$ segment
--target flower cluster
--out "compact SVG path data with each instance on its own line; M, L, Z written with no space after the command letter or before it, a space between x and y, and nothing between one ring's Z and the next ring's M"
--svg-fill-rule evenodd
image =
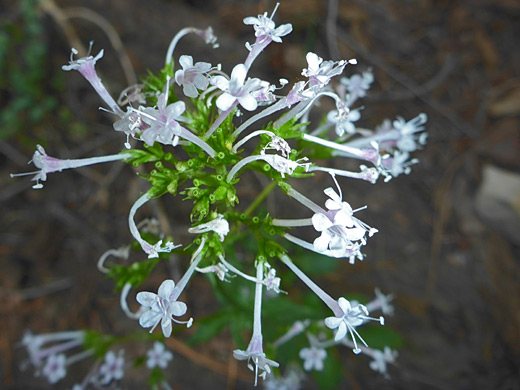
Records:
M371 349L357 330L371 319L384 326L384 319L369 317L369 311L381 310L385 315L392 315L391 298L376 290L376 300L364 304L341 297L336 300L311 280L289 256L286 241L320 255L346 260L351 263L364 259L363 248L378 230L360 220L364 205L354 209L344 198L338 178L343 177L376 183L381 175L387 181L401 174L408 174L417 160L409 155L426 143L425 113L407 121L400 117L393 121L387 120L374 130L359 128L363 108L356 105L367 93L375 78L370 70L341 78L335 86L333 80L358 62L353 59L337 61L325 60L312 51L306 55L307 67L300 72L304 78L282 92L290 82L281 79L281 88L251 75L251 68L258 55L273 42L278 43L293 30L289 23L276 27L273 13L244 18L244 24L254 26L255 42L247 45L248 56L226 73L221 67L180 54L177 67L174 59L177 42L188 33L196 34L214 47L218 46L212 30L184 29L174 37L166 55L165 67L159 74L127 89L140 98L128 99L126 108L115 101L96 73L95 65L103 57L103 49L97 55L74 59L78 52L72 48L71 62L62 69L78 71L93 87L114 117L114 130L124 135L124 149L120 154L73 160L50 157L39 144L31 162L40 170L32 174L38 190L51 173L98 163L121 160L134 166L153 164L142 177L149 182L149 189L135 201L128 213L129 231L146 259L132 263L106 262L109 256L119 259L129 259L130 246L109 250L99 259L98 268L116 281L121 291L121 307L124 313L152 334L159 324L164 338L172 337L175 324L193 325L194 319L180 320L190 309L180 299L195 272L206 274L216 289L225 289L227 285L251 286L255 294L228 294L229 299L247 298L252 306L253 324L252 335L247 348L234 350L233 355L237 360L244 360L255 375L254 383L275 371L280 364L266 356L275 350L264 347L262 328L262 308L281 291L280 265L291 271L332 311L332 315L312 323L304 318L272 344L276 348L305 332L310 345L298 350L305 371L323 370L330 355L325 350L331 346L345 345L374 359L369 366L385 375L395 356L394 352ZM165 195L180 195L192 208L187 232L195 235L192 241L175 244L172 238L135 221L140 207ZM84 344L84 332L35 337L28 334L23 342L29 352L31 363L53 384L62 379L72 358L64 356L64 351ZM104 352L104 359L78 388L85 389L90 382L105 385L122 379L126 368L124 350L112 350L115 338ZM173 252L191 257L184 274L178 281L168 278L150 292L139 286L147 283L147 276ZM297 218L275 218L259 207L274 188L278 188L301 209ZM293 187L288 180L308 178L325 172L335 185L322 190L326 197L323 207ZM240 183L250 170L266 175L268 184L243 212L237 208ZM156 342L146 356L146 366L151 370L165 369L172 357L162 343ZM324 157L361 159L358 172L317 165ZM330 98L336 106L317 127L308 119L321 98ZM311 243L302 239L292 229L313 228L314 239ZM137 287L136 303L141 306L135 313L129 308L128 295ZM40 347L49 339L62 343L45 350ZM279 118L266 124L265 118L274 116ZM255 149L244 147L256 141ZM289 382L299 383L299 374ZM257 253L246 255L252 246ZM264 286L269 294L262 299ZM249 114L242 118L240 109Z

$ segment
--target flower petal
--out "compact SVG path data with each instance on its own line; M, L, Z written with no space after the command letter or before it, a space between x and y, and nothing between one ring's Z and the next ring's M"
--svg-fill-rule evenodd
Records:
M182 67L185 70L193 67L193 60L192 56L186 55L182 55L179 59L179 63Z
M223 94L219 96L216 102L217 107L221 110L224 111L228 110L236 101L236 97L233 96L227 93L223 93Z
M231 80L232 80L237 84L241 86L243 86L247 73L247 69L244 64L237 64L233 69L231 75Z
M329 241L330 243L330 238L331 237L326 234L322 233L319 237L314 240L313 245L315 250L319 252L324 252L328 249Z
M151 327L156 326L161 319L161 314L157 312L150 310L145 312L141 315L139 319L139 323L143 328L147 328Z
M157 296L155 293L147 292L139 292L136 296L136 298L137 302L146 307L151 307L155 300L156 300Z
M163 334L166 337L170 337L170 336L172 332L172 324L171 320L167 319L166 323L163 318L163 321L161 325Z
M347 313L347 311L351 310L351 305L349 301L343 297L340 297L338 300L338 304L344 313Z
M347 332L347 327L344 321L342 321L339 325L338 329L335 336L334 340L337 342L344 338L346 336Z
M318 213L314 214L311 220L312 220L313 227L319 232L321 232L327 229L333 225L329 218L323 214L321 213Z
M333 317L327 317L324 321L325 325L330 329L334 329L338 327L343 322L343 318Z
M169 299L169 298L175 287L175 282L170 279L166 279L168 280L163 281L158 290L158 296L164 298Z
M187 310L187 305L183 302L172 302L170 305L170 310L172 315L177 316L181 316L185 314Z
M256 100L252 95L248 94L238 98L238 100L241 106L245 109L249 111L253 111L256 110L258 104Z

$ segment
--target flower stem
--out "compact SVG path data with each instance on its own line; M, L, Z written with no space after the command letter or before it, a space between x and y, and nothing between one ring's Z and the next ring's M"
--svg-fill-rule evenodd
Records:
M244 214L248 217L265 199L273 189L277 186L277 182L273 180L267 187L265 187L257 197L250 205L245 211Z
M280 260L296 274L316 295L331 309L336 316L342 316L343 313L337 302L328 294L317 285L304 273L295 265L287 255L284 254L280 255Z

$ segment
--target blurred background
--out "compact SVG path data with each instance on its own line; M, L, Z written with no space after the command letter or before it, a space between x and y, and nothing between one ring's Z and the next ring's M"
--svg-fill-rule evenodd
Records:
M346 75L372 68L376 82L363 102L362 123L369 129L400 114L408 120L423 112L428 114L429 145L413 155L420 160L409 175L373 185L342 180L343 196L353 206L369 205L364 220L380 230L366 246L367 260L353 266L342 262L334 274L320 277L334 297L347 291L370 294L375 287L395 295L395 315L385 323L402 338L397 367L391 366L389 381L369 369L367 359L342 349L340 358L345 371L341 389L520 389L520 2L513 0L282 0L275 18L276 24L292 23L294 30L281 44L272 44L252 67L253 75L273 82L283 77L295 82L306 65L305 54L311 50L325 59L357 58L358 66L346 68ZM27 354L18 344L27 328L36 333L84 328L110 332L137 329L137 324L122 317L112 283L96 270L96 261L104 251L130 242L127 221L128 210L146 185L129 166L116 163L50 175L43 190L32 190L29 177L10 179L9 173L26 172L36 144L42 144L51 156L76 158L118 153L125 140L112 129L112 117L98 109L101 100L79 74L62 72L61 66L67 63L71 46L81 49L94 39L93 53L106 50L96 69L114 96L149 70L160 70L170 39L184 26L213 27L221 47L215 51L191 35L182 40L175 54L191 54L195 60L219 63L228 71L248 54L243 43L253 41L252 28L241 23L244 17L272 11L275 1L229 0L47 0L3 0L0 14L0 200L2 207L0 226L0 381L6 389L47 389L52 387L19 367ZM236 347L225 333L208 343L191 347L183 342L183 335L169 345L175 355L166 376L174 389L250 389L252 377L244 364L236 364L230 353ZM173 202L154 202L142 213L157 217L175 237L186 237L188 213ZM193 278L186 294L192 313L214 310L215 302L205 278ZM67 379L52 388L67 389L82 378L89 365L72 367ZM310 197L331 185L328 176L317 176L307 190ZM142 378L128 376L119 387L140 390ZM238 196L246 202L263 188L259 181ZM303 383L305 389L317 388L311 379ZM159 273L152 278L158 285L165 277Z

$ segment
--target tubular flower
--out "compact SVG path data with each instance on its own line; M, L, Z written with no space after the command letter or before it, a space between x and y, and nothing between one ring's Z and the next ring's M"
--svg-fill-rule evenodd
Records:
M180 69L175 72L175 80L177 84L183 87L183 92L188 97L195 98L199 95L198 90L203 90L207 89L209 82L208 78L204 75L211 69L211 64L206 62L198 62L194 65L192 56L182 55L179 59L179 63L183 69Z
M362 350L357 346L356 335L366 347L367 345L356 330L355 328L367 320L379 321L381 325L385 325L383 316L378 319L369 317L369 313L366 307L354 301L353 304L341 296L337 302L341 310L341 314L333 317L327 317L325 320L325 325L330 329L337 329L334 339L337 343L347 335L348 331L352 338L354 345L354 353L359 354Z
M184 315L187 310L186 304L182 302L178 302L174 296L175 288L175 284L173 280L165 280L160 286L157 294L150 292L139 292L136 297L137 301L147 310L142 313L139 319L139 323L143 328L147 328L151 327L150 334L160 322L164 337L170 337L172 330L172 321L179 323L186 323L175 320L173 317L178 317Z
M216 103L219 109L223 111L230 109L233 105L240 104L246 111L255 111L258 105L257 101L252 93L257 90L262 88L261 80L256 78L246 80L247 70L244 64L238 64L233 69L229 80L223 76L216 76L211 79L210 83L225 92L219 96Z

